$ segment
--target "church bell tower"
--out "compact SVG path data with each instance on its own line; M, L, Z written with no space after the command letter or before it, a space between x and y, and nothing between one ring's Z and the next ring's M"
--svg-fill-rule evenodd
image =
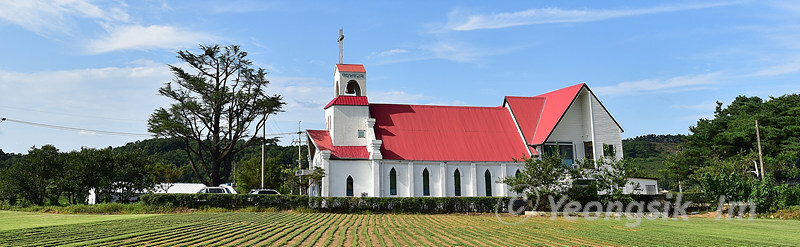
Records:
M334 98L342 95L353 96L366 96L366 72L362 64L343 64L343 43L344 37L342 28L341 30L340 28L338 41L339 45L339 61L334 72L335 88L334 86L335 92Z

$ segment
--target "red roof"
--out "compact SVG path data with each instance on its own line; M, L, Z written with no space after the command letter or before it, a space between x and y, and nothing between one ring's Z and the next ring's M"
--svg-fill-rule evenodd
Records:
M340 72L359 72L364 73L366 72L364 66L361 64L336 64L337 68Z
M508 110L502 107L475 107L375 104L370 104L370 116L376 119L375 132L377 139L382 140L381 151L384 159L397 160L453 161L513 161L513 159L528 158L528 152L525 144L520 136Z
M540 145L544 143L568 109L580 91L585 85L585 83L575 85L533 97L515 97L507 96L506 101L509 105L523 133L525 139L529 145Z
M366 96L349 96L341 95L336 97L325 106L324 109L326 109L331 106L334 105L354 105L365 106L369 105L368 100Z
M313 141L316 147L322 150L331 150L331 159L366 159L369 157L369 153L366 148L366 146L333 146L332 143L329 132L326 130L306 130Z
M368 105L371 118L376 119L374 130L377 139L382 140L381 153L384 159L393 160L503 162L528 157L529 152L534 155L538 154L534 146L543 145L584 87L591 93L587 86L582 83L533 97L521 97L507 96L503 105L507 104L511 111L503 107L471 107L382 104L370 104L365 96L339 96L332 100L325 108L335 105ZM333 146L328 130L308 130L309 135L320 150L331 150L333 159L367 159L369 154L365 146Z

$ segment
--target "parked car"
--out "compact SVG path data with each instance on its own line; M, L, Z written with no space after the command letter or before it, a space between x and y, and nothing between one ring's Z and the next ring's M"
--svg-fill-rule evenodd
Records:
M253 189L247 194L251 194L268 195L279 195L281 194L277 191L273 189Z
M222 184L217 187L206 187L196 192L199 193L220 194L238 194L234 188L228 184Z
M218 194L229 194L224 188L218 187L207 187L202 189L197 193L201 193Z

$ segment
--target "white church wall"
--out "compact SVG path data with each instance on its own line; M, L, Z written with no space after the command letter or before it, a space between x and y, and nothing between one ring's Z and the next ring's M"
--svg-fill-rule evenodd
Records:
M424 191L423 182L423 173L426 168L429 174L429 187L430 197L437 197L441 196L439 188L441 186L439 169L440 171L439 163L423 162L414 162L414 196L424 196L423 189Z
M518 171L522 172L524 168L523 164L519 163L507 163L506 168L506 177L511 177L516 176L516 172ZM505 186L506 188L506 196L515 196L517 195L514 191L513 193L513 188L509 186ZM505 178L503 177L498 177L501 178Z
M477 187L477 196L486 196L486 188L485 173L488 169L491 174L491 182L492 196L501 196L503 191L501 187L502 183L497 182L500 177L502 172L500 164L480 164L476 165L477 177L476 183Z
M573 103L559 123L558 123L548 139L547 139L546 143L553 143L557 142L561 143L566 142L572 143L575 161L580 161L585 157L584 144L586 137L583 132L583 104L580 98Z
M367 160L330 160L328 175L329 181L329 195L333 197L342 197L346 196L346 191L347 177L352 175L353 181L353 195L359 197L363 191L372 196L373 187L372 180L373 182L371 162Z
M446 166L446 192L445 196L455 196L455 180L454 182L456 168L458 169L460 174L461 190L461 196L474 196L472 193L471 186L474 186L474 182L471 177L470 168L470 163L454 163L448 162Z
M366 146L367 142L366 133L366 119L369 118L369 110L368 106L360 106L334 105L329 108L332 114L331 133L332 141L334 146ZM365 130L365 137L361 138L358 137L358 130Z
M382 172L381 184L382 196L387 197L409 197L408 190L409 183L408 178L408 162L383 162L381 166ZM397 185L397 195L391 195L390 176L391 169L395 169L396 173Z
M603 144L610 144L614 146L615 152L615 159L619 160L623 158L623 154L621 138L621 130L613 119L596 98L592 102L592 110L595 123L595 139L598 156L603 155Z

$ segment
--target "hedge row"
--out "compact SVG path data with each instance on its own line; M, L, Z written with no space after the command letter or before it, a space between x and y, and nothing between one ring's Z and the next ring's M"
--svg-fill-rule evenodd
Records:
M249 207L275 208L283 210L294 209L308 206L308 197L295 195L262 195L240 194L145 194L140 197L140 201L145 204L151 206L198 208L204 208L213 207L234 209Z
M400 197L391 198L381 197L311 197L308 206L322 212L336 212L341 213L364 212L383 212L406 213L449 213L482 212L489 213L498 211L501 212L507 212L507 206L511 197Z
M389 212L414 213L448 213L471 212L494 212L498 210L502 212L507 212L507 207L510 197L399 197L390 198L370 197L314 197L291 195L259 195L239 194L235 195L225 194L146 194L139 199L147 206L199 208L215 207L232 209L250 207L275 208L283 210L303 208L309 208L321 212L335 212L339 213L362 212L372 212L376 213Z

